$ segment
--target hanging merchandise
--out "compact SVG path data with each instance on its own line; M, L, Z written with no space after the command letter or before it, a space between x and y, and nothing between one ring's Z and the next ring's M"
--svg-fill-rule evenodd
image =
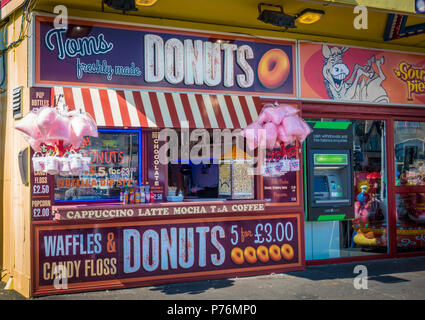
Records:
M290 105L280 104L269 104L264 104L263 108L256 121L247 126L241 133L247 140L247 145L250 150L252 150L262 145L270 150L291 144L298 140L301 144L311 132L311 129L297 113L300 111ZM295 171L298 164L294 162L293 167Z
M35 152L32 160L34 171L42 171L52 175L59 174L63 176L72 175L80 175L85 171L89 171L90 158L82 156L78 151L83 143L85 136L98 137L98 131L94 120L89 114L80 110L68 111L68 107L63 104L53 107L44 107L32 110L19 121L16 123L15 128L22 133L24 138Z

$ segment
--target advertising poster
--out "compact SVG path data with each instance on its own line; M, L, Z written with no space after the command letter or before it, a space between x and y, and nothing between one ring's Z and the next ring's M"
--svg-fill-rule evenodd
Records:
M339 45L308 43L302 42L300 46L300 72L301 94L302 98L340 101L394 104L408 104L425 105L425 55L348 47Z
M180 91L219 92L242 94L256 94L276 96L295 97L295 74L294 69L295 41L271 41L240 36L219 35L181 31L109 24L97 22L69 20L68 30L53 28L53 18L37 16L35 22L34 72L33 77L33 84L63 86L69 85L80 86Z
M196 280L204 277L246 274L258 274L302 269L300 215L289 214L284 216L244 217L228 217L197 219L116 223L97 225L36 226L34 234L35 238L35 277L34 294L39 295L62 291L85 290L103 285L113 288L164 282Z

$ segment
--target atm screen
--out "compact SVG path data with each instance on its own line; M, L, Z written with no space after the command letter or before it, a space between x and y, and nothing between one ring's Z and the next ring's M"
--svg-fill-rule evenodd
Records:
M326 176L314 176L314 192L329 192L329 190Z

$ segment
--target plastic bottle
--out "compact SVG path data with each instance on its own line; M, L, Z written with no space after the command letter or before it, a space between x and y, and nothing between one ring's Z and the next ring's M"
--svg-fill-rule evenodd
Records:
M135 191L134 192L135 195L134 196L135 201L133 201L137 204L141 202L141 194L140 187L137 183L137 180L134 187Z
M124 191L122 185L120 187L120 202L123 203L124 201Z
M151 202L150 195L151 197L149 183L150 182L146 182L145 189L145 199L146 199L145 201L146 203L150 203Z
M127 182L126 181L124 188L124 203L127 204L129 203L129 190Z
M134 184L131 180L129 190L129 202L130 204L134 204L135 200Z
M144 189L144 187L141 183L139 186L140 194L140 203L145 203L146 201Z

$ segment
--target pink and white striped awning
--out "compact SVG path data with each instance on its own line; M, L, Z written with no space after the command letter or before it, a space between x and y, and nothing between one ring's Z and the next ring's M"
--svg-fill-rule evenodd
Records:
M52 92L55 98L62 94L70 110L81 109L92 115L98 126L114 127L175 128L185 127L194 128L244 128L257 119L262 106L259 97L250 96L221 95L189 93L180 93L136 91L82 88L54 87Z

